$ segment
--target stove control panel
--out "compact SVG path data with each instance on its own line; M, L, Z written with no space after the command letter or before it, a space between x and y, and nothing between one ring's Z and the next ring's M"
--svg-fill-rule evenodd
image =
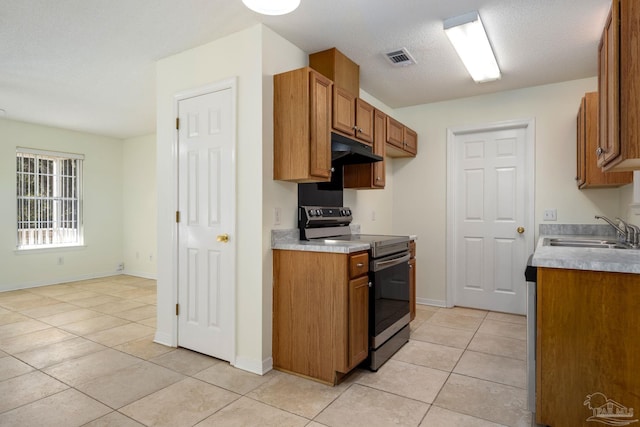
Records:
M352 212L350 208L346 207L328 207L306 206L302 206L300 209L300 219L306 218L307 221L314 222L320 221L325 222L349 223L352 219Z
M302 239L308 239L311 235L315 235L319 233L308 233L307 230L332 227L348 227L352 220L352 212L350 208L346 207L332 207L310 206L299 206L298 224L300 231L300 235ZM343 230L341 234L350 234Z

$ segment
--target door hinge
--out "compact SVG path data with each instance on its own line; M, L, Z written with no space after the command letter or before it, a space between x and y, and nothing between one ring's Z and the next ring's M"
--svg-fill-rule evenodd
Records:
M175 308L176 310L176 316L179 316L179 304L176 304Z
M180 221L180 211L176 211L176 223L179 223Z
M176 121L176 129L179 130L180 119L177 116Z

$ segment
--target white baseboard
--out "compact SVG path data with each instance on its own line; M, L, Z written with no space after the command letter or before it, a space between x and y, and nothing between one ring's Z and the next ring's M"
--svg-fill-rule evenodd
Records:
M122 274L143 278L153 280L157 280L157 275L144 272L133 271L127 270L125 267L125 270L120 274Z
M433 306L440 307L446 307L446 302L447 301L422 298L416 298L416 302L417 304Z
M273 361L271 357L266 359L261 362L256 360L242 357L236 357L234 367L253 373L260 375L263 375L272 370L273 365Z
M171 334L162 332L156 331L154 338L154 342L163 345L170 347L175 347L177 346L173 344L173 338Z
M54 279L50 279L19 283L21 284L10 285L5 289L0 289L0 291L8 291L32 288L36 287L54 285L85 280L95 279L120 275L125 273L118 271L113 272L94 273L83 275L72 276Z

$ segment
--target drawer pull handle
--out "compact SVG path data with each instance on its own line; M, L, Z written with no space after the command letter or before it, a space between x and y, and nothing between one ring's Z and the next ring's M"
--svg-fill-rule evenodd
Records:
M363 267L365 265L362 263L358 263L355 265L359 268Z

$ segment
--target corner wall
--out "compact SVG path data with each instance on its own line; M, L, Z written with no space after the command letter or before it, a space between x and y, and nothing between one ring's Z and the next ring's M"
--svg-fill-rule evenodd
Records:
M123 140L122 173L123 260L125 267L124 273L140 277L155 279L157 275L157 240L156 236L157 218L156 205L157 201L156 182L156 136L154 134Z
M122 254L122 140L29 123L0 119L0 191L4 201L0 206L0 291L10 290L119 274L116 266L123 261ZM65 248L16 252L16 195L15 156L17 146L46 150L84 154L83 181L83 215L85 247ZM63 265L58 264L58 257L63 257Z

